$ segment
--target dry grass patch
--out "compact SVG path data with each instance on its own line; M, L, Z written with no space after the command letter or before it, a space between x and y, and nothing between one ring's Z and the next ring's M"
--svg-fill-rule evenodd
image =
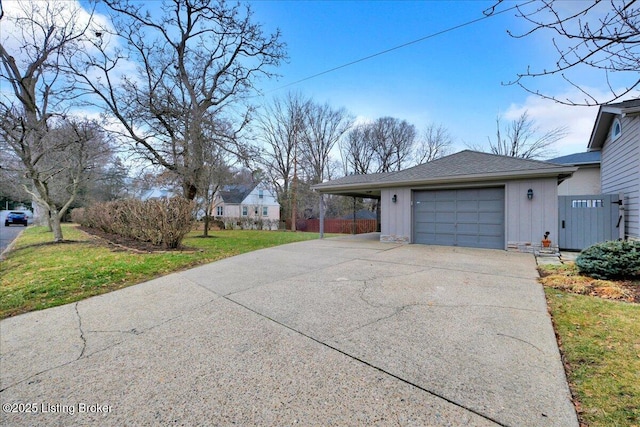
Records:
M541 276L540 281L545 287L556 289L576 294L595 296L606 299L640 303L640 286L639 282L602 280L580 275L577 268L574 263L569 263L558 266L556 265L542 265L538 268Z

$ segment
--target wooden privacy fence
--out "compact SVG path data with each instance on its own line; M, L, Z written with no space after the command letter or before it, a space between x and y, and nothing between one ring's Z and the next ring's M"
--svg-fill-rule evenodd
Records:
M343 219L324 219L324 233L331 233L357 234L373 232L377 232L377 221L374 219L360 219L355 221ZM320 228L320 219L308 219L306 220L298 220L296 224L296 228L301 231L315 232L319 232Z

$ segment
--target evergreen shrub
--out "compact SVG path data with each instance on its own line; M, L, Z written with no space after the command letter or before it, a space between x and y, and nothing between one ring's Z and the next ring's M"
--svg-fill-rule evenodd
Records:
M640 279L640 241L630 241L609 241L595 244L583 250L577 258L576 263L580 273L598 279L630 279L635 280Z

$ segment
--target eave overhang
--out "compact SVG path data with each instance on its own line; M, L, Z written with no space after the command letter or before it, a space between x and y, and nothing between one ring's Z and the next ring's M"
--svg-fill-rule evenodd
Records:
M380 190L388 188L409 187L413 188L446 185L468 185L474 183L487 183L499 181L503 182L511 180L550 178L555 177L560 182L571 176L579 168L572 166L563 166L563 167L516 171L451 176L405 180L393 180L392 178L375 182L352 183L346 184L331 184L331 181L324 183L313 185L312 189L320 193L327 194L336 194L353 196L358 197L374 197L370 194L380 195Z

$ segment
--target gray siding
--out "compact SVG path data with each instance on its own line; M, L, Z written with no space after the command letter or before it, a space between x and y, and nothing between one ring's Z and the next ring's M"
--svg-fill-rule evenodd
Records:
M640 115L621 117L622 133L616 140L612 141L609 133L602 150L602 161L601 166L602 192L607 194L616 193L623 193L625 208L625 221L626 237L640 238Z
M408 188L397 188L393 189L383 189L381 192L381 241L409 243L411 238L411 190ZM393 195L396 195L396 203L392 202Z
M558 240L558 212L557 179L553 178L546 179L524 180L509 181L506 185L506 217L507 243L510 248L529 245L539 245L546 231L551 232L550 238L555 245ZM534 194L533 199L529 200L527 196L528 189L532 189Z

